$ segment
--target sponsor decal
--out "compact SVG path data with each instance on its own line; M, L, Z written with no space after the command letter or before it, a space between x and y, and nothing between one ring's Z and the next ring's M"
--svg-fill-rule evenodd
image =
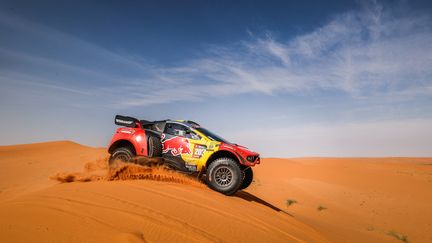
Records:
M173 156L177 156L183 154L192 154L191 150L190 149L189 139L177 136L175 136L171 138L166 139L166 138L165 134L162 134L162 142L161 140L162 146L162 152L165 153L171 152Z
M206 150L207 147L205 145L195 144L194 148L193 157L194 158L201 158Z
M216 144L216 146L212 144L211 143L207 149L207 151L214 151L214 148L218 146Z
M118 123L123 124L130 125L134 122L132 121L127 121L116 118L115 121Z

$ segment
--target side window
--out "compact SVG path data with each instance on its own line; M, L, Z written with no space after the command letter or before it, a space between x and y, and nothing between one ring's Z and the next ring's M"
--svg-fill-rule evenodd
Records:
M174 123L167 123L165 129L165 133L176 136L183 136L183 138L186 134L186 127L182 125Z
M201 138L195 133L185 126L184 126L180 124L172 123L167 123L165 127L165 133L176 136L181 136L186 138L190 138L196 140L200 140Z
M154 124L154 126L155 130L159 132L163 132L163 129L165 125L165 122L162 122Z
M195 140L199 140L202 138L200 136L195 133L196 132L191 131L190 134L188 134L191 139Z

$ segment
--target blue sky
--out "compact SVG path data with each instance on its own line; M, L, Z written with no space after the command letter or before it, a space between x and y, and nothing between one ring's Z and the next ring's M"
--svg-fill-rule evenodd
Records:
M114 129L113 118L115 114L133 115L148 120L169 118L195 120L231 141L245 145L269 157L316 156L432 156L432 40L432 5L426 1L297 1L156 1L131 1L127 3L118 1L73 1L61 4L56 1L0 1L0 129L0 145L66 139L93 146L106 146Z

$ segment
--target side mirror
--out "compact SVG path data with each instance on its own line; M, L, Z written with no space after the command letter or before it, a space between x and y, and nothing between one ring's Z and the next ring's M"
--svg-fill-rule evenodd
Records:
M186 134L190 134L191 132L191 130L187 129L186 132Z

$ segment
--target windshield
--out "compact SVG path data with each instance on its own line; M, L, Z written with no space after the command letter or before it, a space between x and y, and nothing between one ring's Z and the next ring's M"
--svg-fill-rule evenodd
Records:
M204 128L200 127L199 127L195 129L202 133L210 139L215 141L222 142L230 144L228 141L215 134Z

